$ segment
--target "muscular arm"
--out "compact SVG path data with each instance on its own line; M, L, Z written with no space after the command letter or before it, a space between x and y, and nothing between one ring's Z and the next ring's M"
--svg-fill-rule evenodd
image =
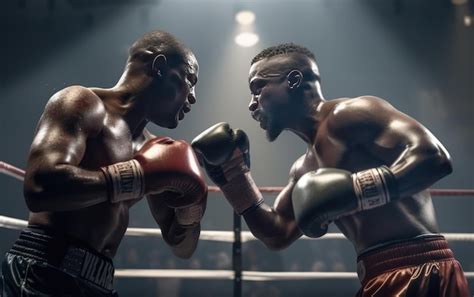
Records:
M334 131L339 138L351 145L360 145L364 147L375 156L381 156L389 167L396 179L400 196L404 197L412 195L425 189L452 171L450 158L448 153L441 143L424 127L414 119L402 113L383 100L373 97L361 97L349 103L332 119L334 124Z
M101 171L86 170L79 167L85 151L87 139L96 135L102 130L105 113L101 100L88 90L81 87L70 87L58 93L50 99L41 118L30 150L24 184L24 193L28 207L32 212L53 211L66 211L88 207L103 202L107 200L106 185L105 179Z
M302 234L297 226L294 218L293 209L291 198L291 194L296 181L294 175L294 165L290 173L290 179L287 185L279 194L272 208L264 203L255 209L244 215L244 218L252 234L264 243L268 248L276 250L285 248L299 238Z
M196 226L188 228L184 228L178 225L175 215L175 210L167 206L164 202L166 199L165 195L174 195L171 193L166 192L156 195L148 195L147 199L150 210L154 218L161 230L163 238L170 247L175 255L181 258L190 258L193 254L197 246L200 234L201 227L199 223Z

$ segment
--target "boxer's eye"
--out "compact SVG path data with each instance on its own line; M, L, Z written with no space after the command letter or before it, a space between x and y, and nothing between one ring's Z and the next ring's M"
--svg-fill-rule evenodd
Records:
M266 83L262 80L255 80L251 82L250 85L251 94L254 95L260 95L262 89L265 84Z

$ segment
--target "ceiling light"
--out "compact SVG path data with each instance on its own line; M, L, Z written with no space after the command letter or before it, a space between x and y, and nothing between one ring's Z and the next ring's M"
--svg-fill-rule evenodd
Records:
M234 40L239 46L245 47L249 47L253 46L258 43L259 40L259 36L257 34L250 32L244 32L237 35Z
M239 11L235 16L235 20L238 21L236 22L242 25L248 25L252 24L255 20L255 15L252 11L248 10L241 10L243 11Z

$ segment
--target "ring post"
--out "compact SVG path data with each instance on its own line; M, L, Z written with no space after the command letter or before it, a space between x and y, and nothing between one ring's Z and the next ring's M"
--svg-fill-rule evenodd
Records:
M234 274L233 293L234 297L242 297L242 260L241 237L241 217L235 212L233 212L233 218L234 240L232 248L232 262Z

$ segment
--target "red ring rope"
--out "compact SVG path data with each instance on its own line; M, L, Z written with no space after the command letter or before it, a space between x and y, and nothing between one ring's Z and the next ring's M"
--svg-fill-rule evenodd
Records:
M474 196L474 189L430 189L430 194L434 196ZM22 179L24 177L25 171L12 165L2 161L0 161L0 172L5 174L10 175L18 179ZM265 187L258 187L262 193L278 193L282 191L284 187L267 186ZM221 192L220 188L213 186L209 186L209 192Z

